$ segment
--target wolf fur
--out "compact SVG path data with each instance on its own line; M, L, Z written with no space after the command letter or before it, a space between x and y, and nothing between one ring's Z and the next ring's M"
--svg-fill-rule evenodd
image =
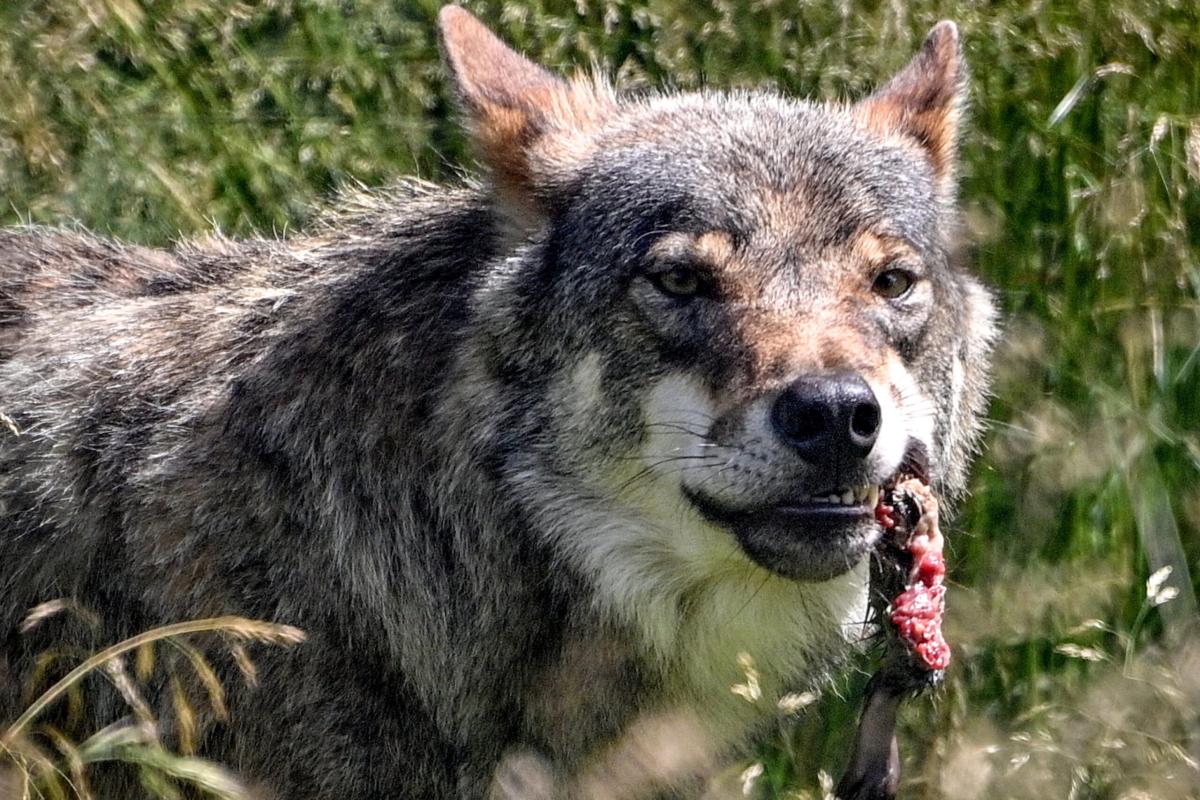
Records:
M3 715L12 719L37 654L73 634L91 648L166 622L229 614L298 625L309 639L291 651L256 649L259 687L239 689L231 663L213 655L229 686L229 721L204 720L198 751L243 773L267 795L289 798L481 797L490 792L633 794L695 774L762 728L783 692L815 685L864 633L869 529L832 538L798 536L776 556L755 555L687 499L693 489L725 507L756 508L839 475L839 485L878 484L895 472L909 442L925 444L940 491L958 494L979 433L994 315L989 294L953 261L954 150L964 82L956 30L943 22L901 74L858 105L814 103L757 91L621 96L599 79L559 80L505 47L464 10L448 6L440 17L448 64L489 180L452 189L412 182L340 199L320 227L285 239L208 239L153 251L66 230L23 228L0 232L0 673ZM847 369L865 378L881 405L879 440L860 464L811 463L795 456L769 427L769 403L797 376ZM103 618L97 630L47 623L25 635L17 627L29 607L66 596ZM611 779L636 741L688 749L674 769L654 750L644 784ZM125 714L117 695L98 681L89 685L87 731ZM877 274L900 263L915 282L902 298L881 298L872 288ZM116 766L95 779L131 793L134 779ZM150 681L149 697L168 710L167 689Z

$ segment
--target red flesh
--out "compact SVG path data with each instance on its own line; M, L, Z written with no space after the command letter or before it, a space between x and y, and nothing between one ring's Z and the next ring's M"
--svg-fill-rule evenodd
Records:
M899 637L928 670L944 670L950 663L951 651L942 634L941 626L945 603L945 564L942 552L943 538L934 530L932 535L916 531L902 545L912 558L912 567L904 591L892 601L891 623L896 627ZM875 510L876 519L887 532L896 528L895 509L881 500ZM936 528L936 516L930 515L931 525ZM923 514L930 514L930 509L923 509Z
M877 521L884 529L890 531L895 527L896 521L894 516L895 512L894 508L884 502L881 496L874 511L875 517Z

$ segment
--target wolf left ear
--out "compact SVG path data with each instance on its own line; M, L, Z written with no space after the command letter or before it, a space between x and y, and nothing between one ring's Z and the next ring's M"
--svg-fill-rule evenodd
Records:
M497 191L517 207L518 216L542 215L553 196L556 184L569 177L573 167L591 152L594 132L616 104L611 92L603 83L587 80L562 80L509 48L467 10L450 4L439 11L439 26L446 60L468 119L478 153L491 172Z
M853 107L853 113L871 129L884 136L896 134L905 137L922 148L932 165L939 194L953 194L959 122L965 105L966 75L957 26L951 21L941 21L929 33L922 47L910 63L879 90Z

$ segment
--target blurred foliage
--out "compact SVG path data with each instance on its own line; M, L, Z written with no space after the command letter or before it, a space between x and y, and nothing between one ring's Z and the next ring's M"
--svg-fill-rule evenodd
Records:
M245 646L252 643L291 647L305 640L305 633L293 627L228 616L159 626L82 657L71 648L42 651L24 692L28 702L20 716L0 731L0 797L27 800L95 800L90 784L94 770L111 769L117 762L134 772L147 800L181 800L185 797L219 800L254 800L256 795L227 768L194 755L203 727L200 720L221 722L228 719L224 684L205 651L186 640L199 634L219 634L243 681L252 686L257 683L257 669ZM19 629L23 636L53 620L96 632L102 623L96 614L68 599L57 599L31 609ZM83 705L95 699L95 687L88 679L103 676L118 694L128 714L97 731L80 732ZM170 696L169 715L153 706L155 682L160 693ZM55 706L66 706L66 715L52 716ZM62 663L79 660L68 672ZM164 676L171 689L163 693Z
M972 0L961 2L723 0L710 3L541 0L467 3L507 40L554 68L595 63L628 87L770 85L801 96L859 97L904 62L939 17L958 20L973 71L971 123L964 137L962 194L968 258L998 291L1006 315L991 433L973 488L952 532L951 640L959 645L958 661L936 703L916 703L904 719L910 797L1174 798L1200 795L1200 665L1195 648L1195 585L1200 545L1200 10L1194 0ZM292 228L345 181L379 184L402 173L447 180L470 164L438 61L433 0L9 0L0 12L0 221L78 222L136 241L159 243L217 226L231 233ZM762 755L767 768L756 783L764 794L820 793L820 771L838 772L863 677L850 676L843 693L809 707ZM1165 566L1176 596L1165 599L1146 578Z

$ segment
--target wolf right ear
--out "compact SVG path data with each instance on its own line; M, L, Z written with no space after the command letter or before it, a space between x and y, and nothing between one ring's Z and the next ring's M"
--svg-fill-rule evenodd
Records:
M491 171L498 192L524 214L543 215L555 189L592 150L594 133L616 105L608 86L592 80L562 80L509 48L468 11L452 4L440 9L439 24L445 57L467 116L479 155Z
M957 155L958 128L966 97L966 74L957 27L951 21L942 21L931 30L917 55L882 88L853 107L852 112L870 128L881 135L901 135L924 150L932 166L939 194L952 196Z

